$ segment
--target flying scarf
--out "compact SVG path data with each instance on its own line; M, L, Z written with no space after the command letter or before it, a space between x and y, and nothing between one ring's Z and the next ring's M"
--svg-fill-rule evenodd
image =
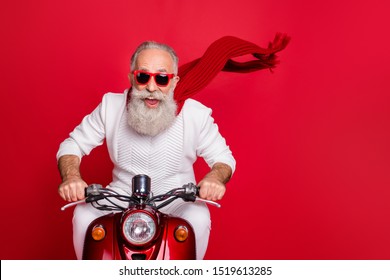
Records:
M183 105L186 100L207 86L211 81L220 71L246 73L268 68L271 70L279 63L275 54L285 48L290 40L290 37L284 34L277 33L273 41L269 43L268 48L262 48L253 43L231 36L225 36L214 42L208 47L203 56L179 67L178 72L180 80L175 89L174 98L178 106L177 114L181 111ZM256 59L244 62L238 62L231 59L250 54Z

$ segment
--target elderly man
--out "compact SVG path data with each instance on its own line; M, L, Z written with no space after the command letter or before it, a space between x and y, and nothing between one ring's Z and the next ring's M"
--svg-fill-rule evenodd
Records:
M164 193L173 187L177 187L190 182L195 182L193 164L199 156L204 158L211 170L198 184L200 188L200 197L214 201L222 199L226 190L225 186L235 169L235 161L225 139L221 136L208 108L188 97L179 109L174 97L174 90L180 79L178 75L178 59L173 49L166 45L154 42L145 42L138 47L131 59L131 71L129 77L132 88L121 94L107 93L96 109L84 118L81 123L60 146L57 156L59 170L62 178L58 191L61 197L68 202L84 199L84 190L88 185L83 180L79 170L81 158L106 140L110 157L114 164L112 181L108 187L120 192L131 192L131 178L137 174L146 174L152 178L152 191L155 195ZM178 200L161 211L181 217L190 222L195 231L197 250L197 259L203 259L207 248L210 231L210 215L207 206L202 202L188 203ZM73 222L74 232L73 239L77 258L81 259L85 232L90 222L105 213L94 208L88 204L80 204L75 209Z

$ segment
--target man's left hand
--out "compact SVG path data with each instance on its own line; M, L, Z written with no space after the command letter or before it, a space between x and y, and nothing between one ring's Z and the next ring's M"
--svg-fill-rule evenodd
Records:
M204 199L210 200L214 201L221 200L224 195L226 191L226 187L224 183L221 182L214 178L206 178L206 177L198 184L200 188L199 196Z
M211 170L199 183L200 190L199 195L201 198L214 201L222 199L226 191L226 188L225 184L229 181L232 174L232 170L230 166L226 164L222 163L217 163L213 165Z

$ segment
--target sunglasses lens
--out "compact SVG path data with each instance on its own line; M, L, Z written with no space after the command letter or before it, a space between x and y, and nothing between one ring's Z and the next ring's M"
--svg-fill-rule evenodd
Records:
M165 86L169 83L169 77L167 75L161 74L159 74L155 76L155 80L158 85Z
M150 79L150 75L146 73L138 72L136 75L137 82L140 84L144 84L148 83L149 79Z

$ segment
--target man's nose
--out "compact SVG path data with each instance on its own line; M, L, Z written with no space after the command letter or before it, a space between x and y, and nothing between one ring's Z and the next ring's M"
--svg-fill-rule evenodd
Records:
M157 90L158 88L156 83L154 79L154 77L151 77L147 85L147 87L146 87L149 92L153 92Z

